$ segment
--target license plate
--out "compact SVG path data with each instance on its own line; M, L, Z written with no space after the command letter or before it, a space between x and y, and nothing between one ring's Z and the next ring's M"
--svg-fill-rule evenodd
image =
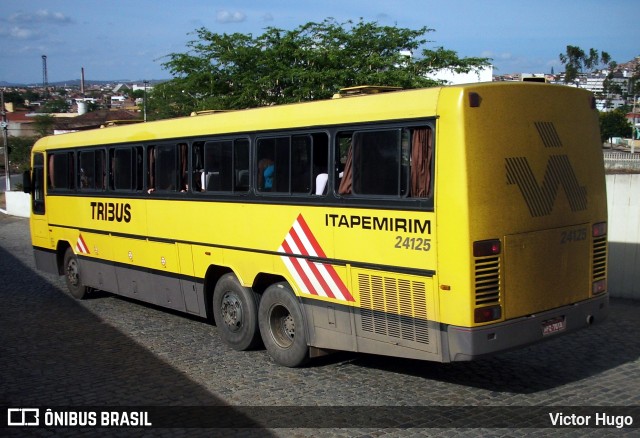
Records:
M566 329L566 321L564 316L560 316L543 322L542 325L542 332L543 336L551 335L562 331Z

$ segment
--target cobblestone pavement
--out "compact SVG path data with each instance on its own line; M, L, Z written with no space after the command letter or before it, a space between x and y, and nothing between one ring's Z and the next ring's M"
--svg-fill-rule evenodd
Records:
M94 436L98 433L114 436L214 436L352 437L459 436L615 436L638 433L640 394L640 302L612 299L609 319L600 325L544 343L477 362L442 364L348 353L340 353L313 361L307 368L289 369L275 365L264 350L237 353L223 345L214 326L204 321L102 293L82 302L71 299L62 279L34 271L27 219L0 216L0 406L5 416L9 407L154 406L230 406L243 429L172 429L6 428L0 434L19 436ZM632 416L634 428L549 428L549 412L579 413L579 406ZM520 429L509 428L511 418L523 412L538 412L547 428L534 428L518 422ZM255 428L266 407L275 406L284 419L268 430ZM445 424L470 427L433 428L433 417ZM381 421L382 416L397 417L397 423ZM425 411L412 416L419 405ZM496 417L503 417L503 423L496 423ZM487 406L491 408L471 408L467 406Z

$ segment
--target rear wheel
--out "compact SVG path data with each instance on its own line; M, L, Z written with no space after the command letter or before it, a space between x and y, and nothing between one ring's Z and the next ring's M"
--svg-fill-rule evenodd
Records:
M77 257L70 247L65 251L64 262L64 270L65 280L69 291L73 297L80 300L85 298L89 290L89 288L83 284L79 263Z
M213 295L213 313L216 324L225 343L235 350L242 351L256 347L260 340L257 321L258 305L258 295L250 288L242 286L234 274L230 273L222 276L217 283Z
M304 364L309 358L309 352L302 313L294 294L287 283L277 283L267 288L261 299L259 309L259 325L261 336L267 350L276 363L289 367L296 367Z

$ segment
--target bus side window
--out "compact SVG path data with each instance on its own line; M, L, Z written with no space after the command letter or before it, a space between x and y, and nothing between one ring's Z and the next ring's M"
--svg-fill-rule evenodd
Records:
M204 183L204 142L199 141L192 144L192 173L191 178L193 187L191 189L195 192L200 192L204 191L205 184Z
M347 195L351 194L352 156L352 147L351 149L353 133L351 132L340 132L336 138L336 146L335 179L334 183L339 195Z
M105 151L101 149L96 150L86 150L78 152L78 189L83 190L103 190L105 187L106 170L105 165Z
M133 179L134 165L132 153L132 148L115 148L110 151L112 159L111 161L112 179L112 189L117 190L132 190L133 186Z
M312 138L310 135L300 135L291 137L291 144L290 175L291 179L290 186L290 193L310 194L312 185L312 161L313 163Z
M47 181L48 188L55 190L60 189L65 190L74 189L75 185L74 182L75 178L74 165L74 152L54 152L49 154L48 159L48 171L49 177Z
M155 161L156 155L155 146L151 145L152 146L147 146L146 150L147 162L147 193L152 193L155 189Z
M230 140L224 140L222 141L210 141L205 144L205 167L203 184L206 192L227 192L231 191L233 178L232 159L232 154L233 142Z
M336 168L337 182L339 181L338 195L387 196L421 198L430 197L432 183L433 136L431 127L418 127L420 128L359 131L352 133L340 133L337 138L336 153L340 160L337 164ZM340 165L344 165L344 173L340 173Z
M326 133L316 133L312 135L312 160L312 184L314 184L313 192L317 195L323 195L327 193L327 188L329 169L328 163L329 141Z
M276 155L276 147L278 140L277 138L265 138L258 140L257 145L256 180L256 189L260 192L269 192L276 191L276 165L275 161ZM284 147L280 147L281 155L287 154L286 168L288 177L288 138L279 138L280 142L282 146L286 146L286 152ZM280 161L284 164L284 160L280 157ZM288 187L288 180L286 182ZM280 182L282 183L282 177Z
M249 140L245 139L238 139L234 141L234 171L235 179L234 192L247 192L249 189L249 181L250 183L249 174Z
M411 130L411 145L410 196L414 198L426 198L431 197L432 181L433 141L433 133L431 127L420 127Z
M133 168L133 190L139 191L143 189L144 177L144 154L142 146L137 146L133 148L134 157Z
M179 183L179 191L183 193L189 190L188 160L188 145L185 143L178 144L179 154L178 161Z
M78 174L79 178L79 183L78 188L82 190L85 189L93 189L95 185L94 182L95 178L94 171L95 151L80 151L78 160L79 170Z
M178 159L176 146L172 144L164 144L155 146L156 155L155 158L155 190L162 191L177 191L179 185L178 182Z
M323 188L314 187L320 174L328 174L328 141L326 133L307 134L259 139L257 143L256 178L256 187L259 192L271 192L285 194L294 194L301 195L315 193L322 194Z

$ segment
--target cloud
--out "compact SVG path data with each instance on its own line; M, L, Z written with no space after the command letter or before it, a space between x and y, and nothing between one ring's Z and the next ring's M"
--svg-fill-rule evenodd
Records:
M72 19L59 12L51 12L47 10L39 10L34 12L21 12L15 13L9 16L7 21L11 23L22 25L35 24L49 24L64 25L73 23Z
M37 32L31 30L23 27L17 26L10 26L12 27L0 29L0 36L12 38L17 39L22 39L24 40L31 39L37 36Z
M242 22L246 20L246 15L243 13L238 11L218 10L216 14L216 21L220 23L233 23Z
M494 60L500 60L504 61L513 60L514 58L512 54L513 53L508 52L498 53L492 52L494 51L486 50L488 51L483 51L480 56L483 57L490 58Z
M74 23L72 19L59 12L52 12L45 10L40 10L33 12L20 12L12 14L5 18L0 18L0 36L18 40L33 40L41 38L50 33L47 30L47 26L62 26Z

